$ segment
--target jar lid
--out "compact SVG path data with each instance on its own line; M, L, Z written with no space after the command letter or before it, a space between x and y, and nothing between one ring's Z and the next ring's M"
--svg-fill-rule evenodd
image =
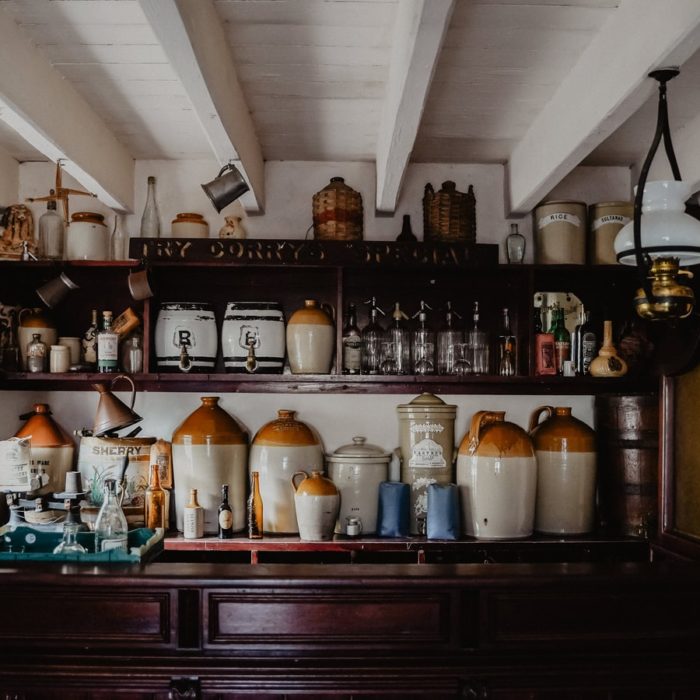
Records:
M445 413L455 415L457 406L447 404L440 398L428 392L425 392L415 398L407 404L402 404L397 407L398 413L410 413L419 410L428 410L435 413Z
M366 438L362 436L354 436L351 444L343 445L335 450L332 454L327 456L328 460L335 463L358 462L387 463L391 460L391 455L378 446L366 443Z
M176 223L188 221L189 222L204 223L204 218L201 214L189 212L183 213L178 213L175 219L172 220L172 223Z

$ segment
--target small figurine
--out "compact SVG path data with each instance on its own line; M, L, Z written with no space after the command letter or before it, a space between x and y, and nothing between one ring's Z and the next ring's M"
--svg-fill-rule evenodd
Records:
M242 221L242 217L238 216L225 216L226 223L219 231L219 238L245 239L247 236L246 230Z

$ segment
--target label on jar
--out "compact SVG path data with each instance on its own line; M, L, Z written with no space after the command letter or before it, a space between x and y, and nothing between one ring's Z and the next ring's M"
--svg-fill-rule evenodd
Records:
M183 523L183 534L184 538L189 539L201 538L203 535L204 515L202 507L191 508L187 506L184 510Z
M443 456L443 449L440 444L429 438L424 438L413 446L411 456L409 460L409 466L415 468L419 468L440 469L446 467L446 461Z
M618 224L623 226L630 222L631 218L618 214L611 214L602 216L594 220L592 226L592 230L595 231L601 227L608 224Z
M548 225L554 223L568 223L578 228L581 226L581 219L577 216L573 214L565 212L558 212L542 217L538 220L538 228L543 229Z

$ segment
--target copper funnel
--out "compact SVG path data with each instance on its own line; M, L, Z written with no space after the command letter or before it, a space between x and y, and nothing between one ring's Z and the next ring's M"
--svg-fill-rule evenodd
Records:
M141 421L142 417L133 411L133 407L135 399L135 386L133 381L128 375L118 375L112 379L109 385L101 384L92 384L93 388L99 392L100 396L93 429L93 436L100 437L110 432L119 430ZM118 379L126 379L131 384L131 399L129 408L110 391Z

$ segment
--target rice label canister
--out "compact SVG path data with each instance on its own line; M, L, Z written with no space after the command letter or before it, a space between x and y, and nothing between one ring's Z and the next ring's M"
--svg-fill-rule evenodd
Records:
M586 204L582 202L566 201L552 201L540 204L534 211L535 255L535 263L546 264L586 264Z

